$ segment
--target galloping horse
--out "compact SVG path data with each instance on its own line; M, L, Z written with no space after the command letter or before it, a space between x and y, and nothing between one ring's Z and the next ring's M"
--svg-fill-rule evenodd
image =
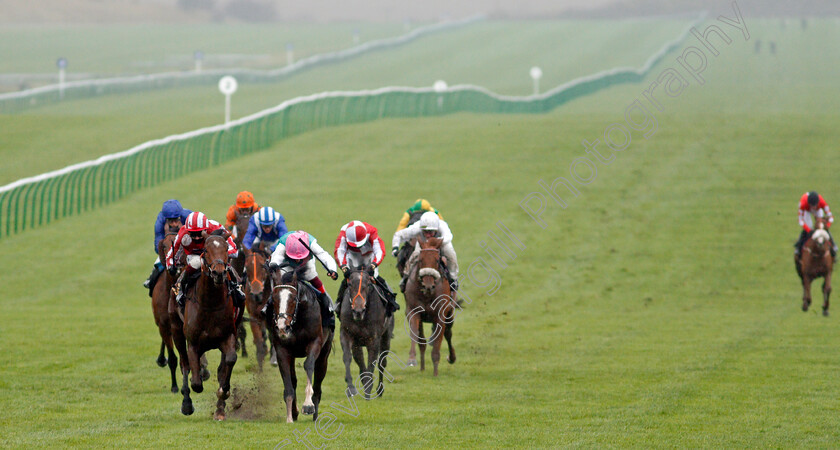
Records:
M451 365L457 359L451 343L455 304L448 280L441 273L443 269L440 248L443 240L437 238L416 241L420 248L419 258L408 269L410 274L405 288L406 310L406 317L409 323L411 336L411 344L408 362L408 366L416 366L415 340L420 348L421 359L420 363L421 371L425 369L425 347L428 342L425 338L421 322L432 323L432 359L434 367L434 376L438 376L438 366L440 358L440 349L444 336L449 348L449 356L447 360Z
M175 280L166 270L159 277L153 289L151 301L154 319L159 331L162 340L157 363L160 367L164 367L168 363L171 374L171 393L178 393L176 374L178 359L174 351L170 319L168 308L172 286ZM168 233L158 244L158 253L161 261L165 261L166 254L173 245L177 233ZM168 359L164 353L165 348L168 352Z
M243 211L236 209L236 220L235 225L232 230L232 234L236 245L240 250L237 256L231 262L231 266L238 275L242 276L244 272L246 261L246 255L244 246L242 244L243 239L247 231L252 215L249 211ZM247 351L245 343L247 338L247 333L243 323L241 322L237 324L238 336L238 348L241 349L241 355L247 358Z
M273 317L266 317L277 357L279 369L283 379L287 424L297 420L298 412L296 401L296 391L297 381L294 364L295 358L306 358L303 365L307 378L302 414L312 414L315 421L318 417L318 409L321 397L321 385L327 371L328 357L332 347L333 332L327 328L323 328L320 309L314 289L300 281L298 271L285 272L281 270L274 272L271 276L272 285Z
M351 369L351 358L355 360L361 373L367 373L373 376L374 365L382 354L390 350L390 341L394 326L394 316L386 318L386 309L373 282L373 269L352 267L345 275L347 286L341 304L339 315L341 321L340 332L340 340L343 352L343 361L346 369L345 378L350 394L354 396L358 393L352 382ZM370 383L364 383L366 398L371 398L372 377ZM377 393L381 395L383 373L380 369ZM364 365L364 356L362 347L367 347L368 355L368 364ZM383 370L387 364L387 359L383 357L381 363Z
M810 290L812 281L820 277L824 277L822 289L824 298L823 309L823 316L829 316L829 298L831 291L831 276L834 261L830 253L832 244L822 218L818 218L811 236L804 244L799 258L795 260L797 271L801 279L803 288L803 297L802 310L807 311L812 301Z
M262 371L264 359L268 352L266 341L268 333L261 311L270 296L270 290L266 281L267 273L266 262L269 255L261 243L259 248L252 251L245 250L245 274L247 278L245 285L246 300L245 304L250 317L250 325L257 352L257 358L260 372Z
M236 312L225 281L229 270L226 238L214 234L206 237L205 249L201 257L201 269L195 286L186 292L186 298L183 323L183 336L186 340L176 341L182 362L183 384L181 390L183 397L181 412L185 415L190 415L194 411L190 395L190 387L197 393L203 392L203 384L200 375L200 359L206 351L216 348L220 350L222 355L217 374L220 387L217 392L217 408L214 414L216 420L225 420L225 400L229 397L231 372L237 359L236 348ZM191 374L190 385L187 384L187 378Z

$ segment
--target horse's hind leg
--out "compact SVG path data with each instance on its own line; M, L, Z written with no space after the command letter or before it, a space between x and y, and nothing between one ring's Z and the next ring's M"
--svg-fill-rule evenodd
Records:
M263 328L261 324L255 321L249 322L252 333L254 344L256 348L256 355L258 363L259 371L263 370L264 359L267 354L267 350L265 342L265 338Z
M208 363L205 355L202 355L200 359L200 376L203 382L209 380L211 375L208 369L207 370Z
M241 320L237 328L238 328L239 346L241 350L241 357L248 357L246 346L247 332L243 322Z
M440 333L441 329L445 329L446 325L442 321L438 320L435 324L432 334L436 339L432 342L432 348L431 357L433 364L434 372L434 376L438 376L438 370L440 358L440 350L444 337L445 332L441 332Z
M410 331L409 335L410 339L410 349L407 364L410 367L417 366L417 363L415 349L415 344L421 339L415 338L422 333L422 328L419 316L416 314L409 313L409 325Z
M230 395L230 381L233 368L237 360L236 343L236 334L232 334L228 339L220 348L222 354L218 374L219 388L217 392L217 408L214 414L214 420L225 420L225 412L226 400Z
M177 383L176 374L178 367L178 359L174 351L172 339L173 338L169 337L167 339L166 345L168 352L168 363L171 375L171 393L178 393L178 388Z
M164 352L165 352L166 345L164 339L162 339L160 349L159 355L156 360L156 364L160 367L165 367L167 364L167 360Z
M315 363L315 372L314 374L315 380L313 388L313 401L315 409L313 416L313 421L317 421L319 412L319 408L322 392L322 383L326 375L328 364L328 358L331 351L331 347L332 337L331 337L322 349Z
M827 272L823 285L823 293L824 297L823 312L824 317L829 315L829 299L831 291L831 279L830 281L831 274Z
M447 323L445 326L444 336L448 345L449 355L447 361L451 364L455 363L456 359L456 355L451 341L452 337L452 323Z

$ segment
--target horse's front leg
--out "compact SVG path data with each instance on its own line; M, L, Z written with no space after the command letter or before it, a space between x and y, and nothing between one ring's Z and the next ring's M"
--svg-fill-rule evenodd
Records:
M197 393L203 392L203 382L200 374L201 370L201 366L200 362L203 355L200 355L196 346L189 342L187 346L187 351L191 376L191 389Z
M236 334L232 333L228 339L224 342L220 348L222 354L218 374L219 388L217 392L217 408L214 414L214 420L225 420L225 412L226 400L230 394L230 382L233 368L237 360L236 343Z
M292 381L294 370L294 361L287 349L277 345L276 349L278 368L281 374L284 386L284 399L286 406L286 423L293 423L295 419L293 416L293 406L295 402L295 388L296 383Z
M416 354L415 347L417 339L419 335L418 330L421 327L419 314L411 314L409 320L410 336L410 349L407 364L410 367L417 366Z
M812 279L808 275L804 275L802 280L803 288L803 295L802 310L807 312L811 302L811 294L810 292Z
M436 316L435 329L432 334L436 339L432 342L432 348L431 357L433 364L434 376L438 376L438 370L440 358L440 351L444 338L444 332L446 325L438 316Z
M342 326L340 333L340 340L343 356L343 360L345 367L345 382L346 382L349 395L352 396L359 394L354 386L351 372L352 356L352 350L351 348L352 344L350 338Z
M831 291L831 273L829 272L825 274L825 279L823 285L824 304L823 305L823 315L828 317L829 313L829 299Z
M319 355L321 347L321 339L315 339L307 345L307 355L303 365L306 374L307 380L305 391L305 398L301 412L306 415L313 415L315 412L315 406L313 400L314 389L313 388L313 382L315 363Z
M373 338L367 347L368 355L368 364L364 376L359 375L361 380L362 380L365 392L365 399L370 400L370 399L379 397L382 393L381 374L380 377L380 382L376 389L376 394L371 397L372 386L374 385L375 377L375 364L378 360L380 355L381 343L379 339ZM364 378L369 377L369 381L365 383Z

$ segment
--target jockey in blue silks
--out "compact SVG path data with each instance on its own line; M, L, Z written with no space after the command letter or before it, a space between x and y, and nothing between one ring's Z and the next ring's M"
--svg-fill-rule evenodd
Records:
M273 252L282 236L288 232L284 217L278 212L271 207L261 207L258 213L251 218L246 234L242 242L244 247L250 250L255 246L259 246L260 243L264 243L267 251Z
M158 213L154 227L154 252L158 253L158 243L165 237L168 232L177 233L182 225L186 222L187 217L192 211L183 208L179 201L174 199L171 199L164 202L160 212ZM150 297L157 279L164 269L164 266L159 257L155 260L152 272L149 277L144 283L144 287L148 288Z

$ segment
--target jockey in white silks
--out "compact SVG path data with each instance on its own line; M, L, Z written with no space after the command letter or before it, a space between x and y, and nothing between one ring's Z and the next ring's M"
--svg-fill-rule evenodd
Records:
M453 236L447 223L439 218L434 212L427 212L422 215L418 221L404 229L398 231L393 235L392 246L395 252L402 244L422 235L426 238L436 237L442 239L441 252L446 259L446 265L450 283L452 289L457 290L458 282L458 265L456 253L452 244ZM419 246L415 246L415 250L411 255L406 265L406 269L400 284L401 291L404 292L409 270L414 264L419 257Z

